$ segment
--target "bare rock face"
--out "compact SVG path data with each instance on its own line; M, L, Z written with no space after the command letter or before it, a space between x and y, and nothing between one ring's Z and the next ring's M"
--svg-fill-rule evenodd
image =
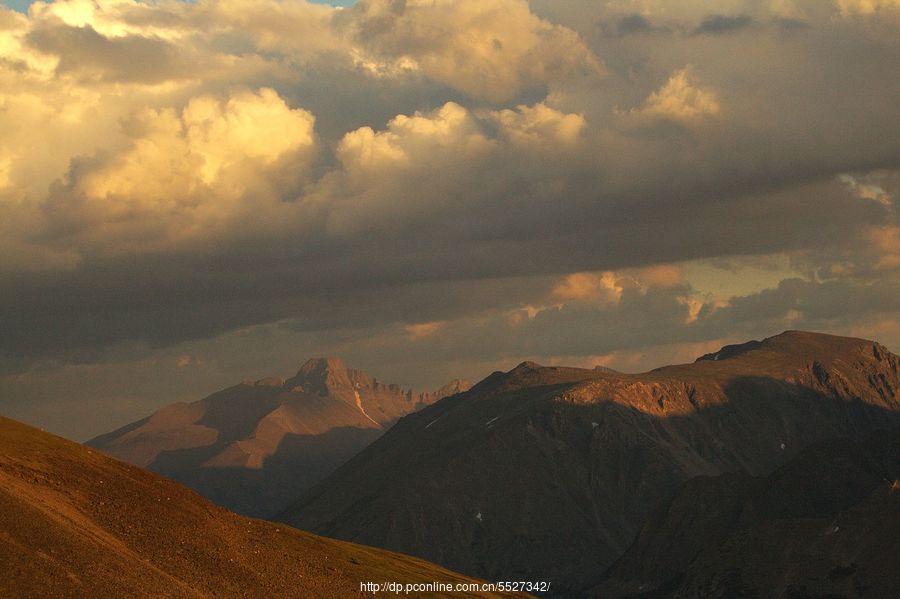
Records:
M740 472L752 477L766 476L812 443L832 437L857 438L900 423L900 368L897 357L872 341L798 332L789 332L690 364L668 367L637 375L524 363L507 373L495 372L465 393L455 395L405 417L386 434L308 492L278 518L318 533L414 554L470 574L494 580L552 579L556 591L591 589L606 570L628 548L653 508L690 478Z
M613 566L593 592L603 598L646 596L667 597L803 596L808 597L900 597L900 571L897 567L900 543L900 431L880 431L864 441L836 439L812 445L794 459L764 478L737 473L712 477L697 477L684 484L651 515L631 547Z
M377 381L364 372L348 368L339 358L308 359L294 376L286 380L275 377L241 383L190 404L179 403L166 406L149 417L92 440L86 443L118 458L169 477L191 487L216 502L242 514L263 517L278 513L301 493L381 435L400 417L419 409L456 390L468 387L464 383L432 393L417 393Z
M362 597L360 581L373 581L470 583L474 581L415 558L318 537L283 525L238 516L207 501L182 485L109 457L101 453L0 416L0 596L23 598L62 597L196 598L201 597ZM472 596L487 597L497 594L477 593Z

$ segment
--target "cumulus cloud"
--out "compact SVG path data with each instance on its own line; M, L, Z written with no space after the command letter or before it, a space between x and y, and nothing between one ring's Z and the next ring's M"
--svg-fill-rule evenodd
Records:
M315 156L314 117L307 110L290 108L274 90L264 88L256 92L237 92L224 100L210 96L197 96L179 111L172 108L146 109L135 114L124 126L129 145L114 155L98 155L78 161L45 207L49 223L69 237L76 236L87 243L100 244L116 252L166 245L194 237L203 238L236 220L250 217L266 204L276 206L286 196L279 184L291 189L301 182Z
M471 96L491 102L504 102L516 97L521 91L574 77L589 77L600 74L600 63L574 32L536 17L524 0L483 0L478 2L449 0L361 0L338 19L358 43L376 56L392 60L403 60L409 69L418 70L435 81L449 85Z
M408 167L414 162L433 160L440 161L447 158L449 154L477 157L490 148L490 142L481 132L475 121L466 109L456 103L450 102L429 114L399 115L390 121L385 131L375 132L368 126L349 133L339 143L337 155L349 176L357 176L364 182L382 170L398 167ZM442 151L448 152L442 155L436 154Z
M332 198L328 211L328 229L345 236L363 230L388 227L391 231L441 216L449 218L468 208L479 211L511 178L521 179L521 173L506 171L508 162L522 164L548 154L564 155L575 151L585 123L581 115L564 113L540 103L532 106L520 105L513 109L472 111L452 101L432 111L394 117L381 132L366 126L348 133L339 142L335 154L342 168L328 174L316 192L317 196ZM480 189L471 184L477 180L484 184Z
M718 116L722 111L722 105L717 93L712 89L699 86L694 82L690 68L683 68L673 73L662 87L648 96L643 105L630 111L628 115L644 121L666 120L688 124L697 123L707 118Z
M515 109L505 109L488 115L499 124L502 132L517 145L533 147L562 146L571 145L577 141L585 128L586 123L584 117L578 114L567 114L541 103L531 106L520 105Z

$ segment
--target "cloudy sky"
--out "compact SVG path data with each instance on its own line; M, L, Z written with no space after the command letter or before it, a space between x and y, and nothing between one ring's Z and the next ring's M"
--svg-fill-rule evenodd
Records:
M344 8L299 0L9 2L0 9L0 412L79 440L112 429L173 401L192 400L246 378L291 374L307 356L336 355L384 380L429 389L456 377L475 379L525 360L639 371L692 358L725 344L798 328L868 337L900 350L900 0L365 0Z

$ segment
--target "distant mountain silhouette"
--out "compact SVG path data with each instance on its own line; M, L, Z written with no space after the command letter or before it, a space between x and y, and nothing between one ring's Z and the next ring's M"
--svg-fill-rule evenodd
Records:
M900 429L876 433L864 441L836 439L814 445L770 475L758 478L740 473L690 479L651 516L628 551L612 567L594 593L600 597L738 597L761 596L796 597L900 597Z
M309 491L278 518L310 531L418 555L466 573L496 580L550 579L556 591L585 591L596 585L604 571L629 548L651 511L690 478L740 472L752 477L764 476L788 462L811 443L834 437L859 438L900 423L900 369L897 358L877 342L792 331L762 341L721 350L715 358L634 375L524 363L508 372L495 372L465 393L449 397L402 419L387 433Z
M469 387L467 383L458 380L432 393L417 393L378 381L362 371L349 368L338 358L317 358L305 362L293 378L275 378L247 381L192 403L177 403L164 407L151 416L88 441L88 445L192 487L206 497L239 513L260 517L276 514L308 488L377 438L400 417Z
M207 501L186 487L71 442L0 416L0 596L22 598L69 597L361 597L360 581L433 582L473 582L469 579L421 560L377 549L325 539L285 526L238 516Z

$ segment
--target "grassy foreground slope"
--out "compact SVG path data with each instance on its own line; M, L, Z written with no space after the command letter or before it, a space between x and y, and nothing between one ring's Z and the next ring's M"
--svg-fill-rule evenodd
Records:
M367 596L360 592L359 581L462 582L470 579L416 558L308 534L283 525L241 517L215 505L177 483L116 460L96 451L0 416L0 596L37 597L163 596L168 597L236 596L249 597L342 597Z

